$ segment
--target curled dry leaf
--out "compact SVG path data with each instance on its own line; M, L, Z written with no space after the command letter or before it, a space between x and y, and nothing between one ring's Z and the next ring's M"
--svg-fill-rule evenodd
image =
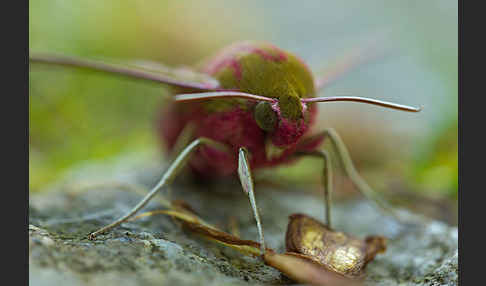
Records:
M272 251L267 251L264 256L264 259L267 264L279 270L290 278L301 283L316 285L348 286L356 286L361 285L360 281L353 280L328 270L318 263L307 257L307 256L295 253L290 253L278 254Z
M362 240L349 236L342 232L334 231L318 221L312 218L302 214L293 214L290 217L286 235L286 248L288 252L294 252L300 254L330 270L350 278L363 278L365 267L377 254L386 251L386 238L378 236L370 236Z

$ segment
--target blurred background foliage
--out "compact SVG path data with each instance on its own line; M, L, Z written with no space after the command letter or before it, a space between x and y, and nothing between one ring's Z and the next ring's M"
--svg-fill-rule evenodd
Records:
M265 40L301 56L315 72L324 69L352 49L363 44L378 32L386 31L386 44L393 47L393 55L360 67L328 87L321 95L347 95L364 96L424 107L420 114L402 113L359 104L341 103L321 104L319 118L314 130L334 126L347 144L359 170L372 186L392 200L453 223L457 221L458 164L457 149L458 145L457 0L406 1L389 0L355 1L198 1L124 1L112 0L98 1L34 0L29 2L29 51L68 54L100 59L106 58L123 60L146 59L170 65L193 65L226 45L239 40ZM169 94L165 87L149 82L134 80L88 71L32 64L29 76L30 95L29 100L29 181L31 191L40 191L59 178L70 168L93 161L103 161L124 154L147 154L156 160L164 160L163 149L154 131L154 124L158 109L168 102ZM261 171L258 180L315 184L320 182L319 160L306 159L292 166ZM336 171L337 197L357 194L343 175Z

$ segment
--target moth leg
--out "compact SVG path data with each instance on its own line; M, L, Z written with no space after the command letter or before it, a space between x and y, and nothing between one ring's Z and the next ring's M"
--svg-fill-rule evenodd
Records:
M254 190L254 186L248 159L248 152L246 148L243 147L239 148L238 165L238 173L242 187L246 195L248 195L253 212L257 224L258 234L259 232L260 247L262 255L266 254L265 253L265 247L264 236L261 222L258 210L255 199Z
M148 203L157 193L159 191L171 183L183 168L193 152L202 145L205 145L224 150L228 150L226 146L220 143L207 138L198 138L188 145L175 159L168 169L164 174L160 180L152 190L131 210L129 212L110 224L105 226L94 232L90 234L88 238L91 240L95 238L96 236L109 230L117 226L126 221L134 215Z
M346 174L350 179L355 186L362 194L373 202L385 211L400 221L402 220L396 213L392 207L385 201L384 201L380 195L373 190L359 174L354 166L348 151L344 143L340 137L333 128L328 128L312 137L324 136L324 138L329 138L334 148Z
M331 160L329 155L327 151L323 150L318 150L310 152L299 152L295 155L302 156L309 156L318 157L322 158L324 162L323 166L322 177L322 183L324 190L325 216L326 223L329 228L332 228L331 223L331 205L332 199L331 195L332 191L332 181Z

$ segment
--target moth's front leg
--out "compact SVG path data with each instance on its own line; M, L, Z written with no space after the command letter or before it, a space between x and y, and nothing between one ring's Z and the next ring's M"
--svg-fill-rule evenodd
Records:
M241 184L245 193L249 198L249 199L253 212L257 225L259 235L261 254L264 255L266 247L265 246L263 230L258 210L256 203L254 192L254 186L250 168L248 157L248 152L246 148L242 147L239 148L238 161L238 173Z

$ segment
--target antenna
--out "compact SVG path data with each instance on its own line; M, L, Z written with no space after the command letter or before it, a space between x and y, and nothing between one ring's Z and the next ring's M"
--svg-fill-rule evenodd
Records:
M411 112L420 112L422 109L422 107L417 108L399 104L373 99L360 97L348 96L338 96L334 97L322 97L304 98L300 101L304 103L319 102L342 101L348 101L366 103L380 106L399 110Z

